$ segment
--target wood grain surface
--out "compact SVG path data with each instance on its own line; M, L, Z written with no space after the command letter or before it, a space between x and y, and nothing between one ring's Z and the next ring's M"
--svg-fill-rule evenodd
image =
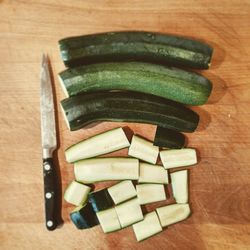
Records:
M250 86L250 1L236 0L207 1L197 0L161 0L128 1L34 0L2 0L0 4L0 120L0 191L1 195L0 218L0 249L148 249L250 249ZM76 230L70 221L68 214L73 209L62 200L62 217L64 224L57 230L49 232L45 229L44 220L43 188L40 133L39 80L41 55L44 51L50 55L54 75L64 69L59 53L57 43L62 37L116 30L145 30L184 35L202 40L212 45L215 49L211 69L202 73L214 82L214 91L208 104L194 109L201 115L201 123L197 132L188 136L189 146L197 148L200 156L199 164L190 170L190 201L193 213L191 217L184 222L171 226L158 235L140 243L137 243L131 226L116 233L104 234L99 226L86 230ZM125 126L149 139L153 139L155 127L148 125L117 123L101 123L94 127L69 133L57 106L57 118L59 134L59 149L56 153L61 175L62 191L73 178L72 166L65 163L64 149L71 144L101 131L119 126ZM64 96L55 76L55 85L57 104ZM125 154L126 150L112 154L117 155Z

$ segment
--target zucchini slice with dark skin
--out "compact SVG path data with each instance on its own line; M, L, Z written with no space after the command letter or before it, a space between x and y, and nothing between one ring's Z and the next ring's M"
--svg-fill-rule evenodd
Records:
M205 69L209 68L210 63L213 51L213 48L202 42L195 40L178 36L157 33L138 31L123 31L121 32L113 32L94 34L65 38L59 41L59 45L61 56L66 66L73 67L78 65L109 61L123 61L132 60L153 62L160 63L165 63L173 65L189 67L190 68Z
M125 62L121 63L103 63L88 65L63 71L59 75L60 82L64 91L67 96L72 96L80 93L87 92L110 90L116 90L135 91L150 94L172 100L185 104L192 105L201 105L207 102L207 101L212 89L212 84L208 79L194 72L190 72L175 68L171 68L161 65L138 62Z
M90 202L92 206L94 211L97 212L113 207L115 205L112 198L109 193L107 189L104 189L100 190L93 192L89 194L89 202Z
M156 130L156 132L153 144L160 147L178 149L183 148L185 144L185 136L181 133L170 129L164 128L158 126Z
M178 103L151 95L134 92L102 92L98 93L88 93L75 96L61 101L61 104L65 118L70 130L76 130L82 128L91 122L102 121L121 121L130 122L147 123L157 125L161 127L172 129L177 131L192 132L196 129L199 121L199 117L197 113Z
M87 203L83 206L80 206L75 209L70 213L70 217L72 221L78 229L85 229L90 228L94 226L99 224L99 222L95 212L94 211L92 207L89 203Z

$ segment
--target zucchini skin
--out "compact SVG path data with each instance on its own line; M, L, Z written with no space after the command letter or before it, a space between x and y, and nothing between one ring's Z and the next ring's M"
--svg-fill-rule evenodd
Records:
M185 143L185 137L182 133L165 128L159 127L157 127L155 136L153 144L160 147L175 149L179 149L184 147Z
M195 40L178 36L156 33L140 31L122 31L120 32L111 32L71 37L65 38L59 41L59 47L61 55L65 65L71 67L79 65L86 64L109 61L123 61L132 60L153 62L157 63L161 63L200 69L208 69L210 63L213 51L213 48L202 42Z
M155 64L138 62L125 62L121 63L103 63L88 65L66 70L60 73L59 76L62 86L68 96L73 96L84 92L88 92L108 90L115 90L136 91L146 93L165 98L189 105L201 105L207 102L207 101L212 89L212 84L208 79L196 73Z
M85 203L87 204L78 211L72 211L74 212L70 213L70 217L72 221L78 229L85 229L90 228L99 224L99 222L95 212L93 210L90 204L89 203Z
M113 207L115 205L107 189L103 189L98 191L90 193L89 196L89 202L91 205L94 211L97 212Z
M151 95L128 91L130 92L108 92L93 93L86 93L65 99L61 101L61 105L68 123L69 127L72 131L82 128L92 122L101 121L118 121L133 122L154 124L162 127L185 132L192 132L197 128L199 120L198 114L184 106L178 103Z

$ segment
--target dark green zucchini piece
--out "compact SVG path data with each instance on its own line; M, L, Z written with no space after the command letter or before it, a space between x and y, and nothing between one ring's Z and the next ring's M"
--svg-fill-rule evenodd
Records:
M92 206L94 211L97 212L113 207L115 205L112 198L109 193L107 189L106 188L104 189L93 192L89 194L89 202L90 202Z
M207 101L212 89L212 84L208 79L196 73L173 68L169 68L165 66L154 64L138 62L125 62L121 63L105 63L89 65L71 69L67 69L59 74L59 78L66 96L72 96L84 92L88 92L108 90L121 90L142 92L169 99L185 104L192 105L202 105Z
M182 148L184 147L185 143L185 137L182 133L158 126L156 130L156 132L153 144L160 147L177 149Z
M99 222L95 212L93 210L92 206L88 203L87 202L84 206L80 206L75 209L70 213L70 217L72 221L78 229L85 229L90 228L94 226L99 224Z
M68 98L62 101L61 104L65 118L70 130L76 130L82 128L88 124L98 121L120 121L144 123L152 124L178 131L189 132L193 132L197 127L199 120L198 114L184 106L178 103L151 95L134 92L102 92L98 93L87 93Z
M108 61L113 61L136 60L170 64L173 65L184 66L192 68L205 69L209 68L213 50L210 46L202 42L195 40L178 36L156 33L137 31L127 31L123 32L113 32L87 35L65 38L59 41L59 46L62 59L66 66L72 67L77 65Z

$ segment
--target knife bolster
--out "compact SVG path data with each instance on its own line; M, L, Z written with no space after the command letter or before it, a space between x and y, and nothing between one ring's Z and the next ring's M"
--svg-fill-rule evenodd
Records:
M50 149L44 148L43 151L43 159L53 158L52 157L53 154L54 148L48 148Z

